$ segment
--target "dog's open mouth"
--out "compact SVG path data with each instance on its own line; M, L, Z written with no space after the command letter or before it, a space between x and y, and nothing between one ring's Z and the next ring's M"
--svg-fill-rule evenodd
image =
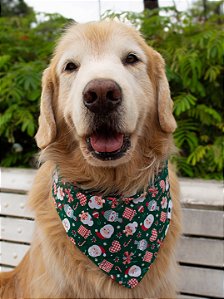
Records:
M86 139L88 149L94 157L95 157L101 160L114 160L122 157L130 147L131 143L129 135L118 132L111 132L109 133L98 131L93 133L89 136Z

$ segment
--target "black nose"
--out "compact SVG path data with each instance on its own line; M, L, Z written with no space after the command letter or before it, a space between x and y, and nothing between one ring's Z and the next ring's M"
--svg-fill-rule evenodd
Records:
M109 113L115 110L120 104L122 100L122 94L121 89L118 84L114 81L109 79L95 79L91 81L85 86L83 93L83 100L84 104L91 112L96 113L102 114L105 113Z

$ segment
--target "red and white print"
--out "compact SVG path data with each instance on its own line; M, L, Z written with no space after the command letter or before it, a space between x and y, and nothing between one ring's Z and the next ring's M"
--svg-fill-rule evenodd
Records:
M110 252L113 253L119 252L121 249L121 245L119 241L115 240L114 242L113 240L111 247L109 249Z
M167 217L167 213L163 212L161 212L160 219L160 221L164 223L166 221Z
M108 273L109 272L110 272L113 266L113 264L108 261L104 259L100 264L99 267L101 269Z
M128 285L132 288L136 287L138 284L139 283L137 279L133 278L128 281Z
M89 230L82 225L81 225L78 230L77 232L84 238L87 239L90 234L90 230Z
M122 215L122 217L127 219L131 221L135 215L136 213L136 211L130 208L126 207Z
M150 263L152 259L153 255L153 253L148 251L147 250L143 258L143 261Z
M161 205L162 209L168 208L167 207L167 197L162 197Z
M156 240L157 239L158 233L156 229L152 229L150 240L150 242L152 242Z
M81 202L80 203L81 206L85 206L87 202L87 198L83 193L79 192L76 194L77 199Z

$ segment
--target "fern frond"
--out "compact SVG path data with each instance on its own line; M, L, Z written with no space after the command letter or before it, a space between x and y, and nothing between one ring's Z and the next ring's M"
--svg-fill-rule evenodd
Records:
M200 145L188 156L187 161L187 163L193 165L193 166L195 165L205 157L203 156L205 156L208 149L208 146L204 146Z
M215 81L220 74L222 69L223 68L219 65L213 65L209 67L205 73L204 78L205 80L209 80L211 82Z
M202 124L206 124L207 125L219 123L222 121L222 118L220 114L214 109L205 105L206 104L200 104L188 111L188 115L197 119L199 119Z
M196 102L197 102L197 98L190 94L183 93L179 95L178 96L173 98L174 102L174 113L177 117L178 116L182 113L188 110L193 106L195 106Z

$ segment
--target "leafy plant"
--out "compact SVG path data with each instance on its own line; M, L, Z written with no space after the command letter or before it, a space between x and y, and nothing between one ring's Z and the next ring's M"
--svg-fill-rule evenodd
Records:
M131 21L136 27L140 29L147 42L162 54L165 59L167 66L167 73L174 102L174 113L178 123L178 127L174 135L176 144L179 149L179 155L173 158L181 175L186 176L219 179L223 178L223 133L224 129L223 118L223 73L224 67L223 63L224 49L224 33L223 29L224 17L221 11L222 1L208 4L205 12L202 4L199 0L191 10L184 12L180 12L174 7L161 8L156 10L147 10L139 14L126 12L118 15L111 12L107 13L106 17L117 17L122 20Z
M3 12L7 17L0 17L0 24L1 28L0 37L1 41L0 48L0 107L1 163L2 166L33 166L34 156L38 151L33 137L37 129L37 121L39 113L39 103L41 87L41 76L48 63L52 53L54 44L64 26L69 21L58 14L51 15L47 14L35 15L31 8L27 8L23 1L10 1L10 4L3 0Z

